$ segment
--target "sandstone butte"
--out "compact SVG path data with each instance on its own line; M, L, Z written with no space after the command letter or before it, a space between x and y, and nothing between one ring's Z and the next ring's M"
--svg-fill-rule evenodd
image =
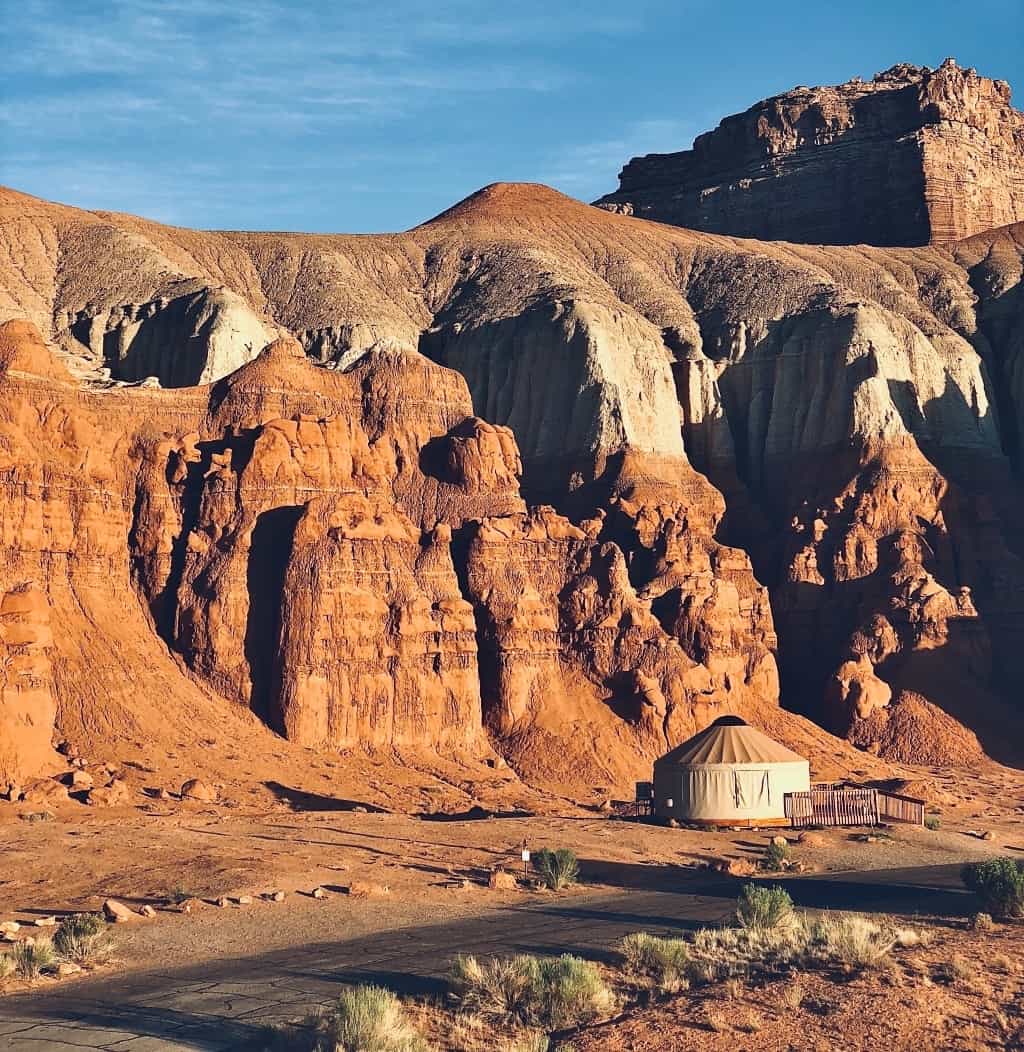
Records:
M1024 587L1020 437L1024 434L1024 224L1006 226L937 248L826 247L744 240L656 224L581 204L540 185L494 184L404 235L361 236L193 232L118 214L83 211L0 190L0 781L24 779L52 766L55 733L83 752L100 743L171 743L257 725L314 748L484 759L498 750L533 785L624 785L648 771L649 760L725 711L739 713L800 750L835 755L838 735L884 758L946 765L1023 755Z
M1024 219L1024 115L1012 107L1010 85L978 75L948 59L936 70L901 63L867 81L857 78L839 86L794 89L724 119L716 129L696 137L691 150L632 158L620 173L620 188L597 202L603 207L684 227L737 236L835 244L907 246L952 242Z

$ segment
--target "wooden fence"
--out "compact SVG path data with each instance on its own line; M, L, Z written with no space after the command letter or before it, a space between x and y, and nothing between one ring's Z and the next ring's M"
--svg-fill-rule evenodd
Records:
M925 801L911 797L886 791L879 791L879 815L884 819L923 825L925 816Z
M873 789L851 789L813 788L809 791L788 793L785 797L785 813L795 827L818 825L827 826L844 826L877 825L879 818L878 792Z

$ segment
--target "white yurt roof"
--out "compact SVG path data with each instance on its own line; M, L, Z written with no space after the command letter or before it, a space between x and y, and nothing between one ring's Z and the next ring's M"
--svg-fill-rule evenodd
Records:
M708 727L655 761L655 766L668 765L682 767L729 764L742 765L756 765L790 763L807 763L806 759L767 736L738 717L728 715L719 718Z

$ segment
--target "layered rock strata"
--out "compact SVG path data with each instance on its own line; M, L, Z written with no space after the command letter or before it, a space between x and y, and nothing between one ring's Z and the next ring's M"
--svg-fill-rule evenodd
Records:
M797 88L754 105L744 113L725 118L716 130L697 136L691 150L633 158L621 171L619 189L598 201L602 207L684 227L746 237L829 244L922 245L930 242L945 244L1024 218L1024 115L1012 107L1009 85L961 68L950 58L936 70L900 64L865 82L858 78L835 87Z
M1020 737L1018 654L1024 625L1017 439L1021 236L1014 226L943 249L830 248L735 241L606 213L537 186L494 185L406 235L367 237L190 233L124 217L81 213L7 192L3 197L3 313L48 319L49 347L16 326L0 399L5 424L7 592L33 582L49 603L54 697L61 734L87 734L112 725L147 734L158 706L238 703L294 739L316 746L481 751L496 745L528 776L622 784L643 771L650 758L726 709L747 715L798 746L814 731L779 708L782 701L869 748L907 758L945 718L976 728L983 748L1006 756ZM169 271L202 289L230 289L267 328L295 332L266 348L214 384L173 389L73 378L66 370L68 305L87 303L105 320L111 304L158 299ZM116 255L93 273L82 256L97 228L133 265L117 280ZM46 503L45 529L28 528L27 485ZM164 358L167 385L190 370ZM167 337L186 359L196 346Z

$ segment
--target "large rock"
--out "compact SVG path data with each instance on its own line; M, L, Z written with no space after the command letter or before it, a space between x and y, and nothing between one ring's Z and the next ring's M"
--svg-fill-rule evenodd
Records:
M831 244L920 245L932 242L947 243L1024 218L1024 115L1011 107L1009 85L960 68L951 58L936 70L902 64L877 75L868 83L858 78L835 87L798 88L754 105L744 113L725 118L717 129L697 137L690 151L633 158L622 170L619 190L599 200L601 207L690 228L748 237Z

